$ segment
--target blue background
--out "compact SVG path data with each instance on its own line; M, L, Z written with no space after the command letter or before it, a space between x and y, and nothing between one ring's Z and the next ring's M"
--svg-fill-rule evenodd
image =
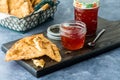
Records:
M27 71L22 67L15 62L14 61L10 62L5 62L4 59L5 56L3 52L0 50L0 80L120 80L120 48L117 48L117 49L110 51L106 53L95 58L90 59L74 65L70 67L66 68L63 69L50 74L43 77L37 78L36 78L33 76ZM59 23L64 22L64 21L73 19L73 8L72 4L73 0L60 0L61 3L59 4L57 12L55 13L54 20L44 23L46 24L41 24L40 27L38 27L24 34L11 31L7 29L0 27L0 45L7 42L21 38L29 35L41 32L42 30L46 30L48 26ZM100 3L99 16L106 19L117 21L115 20L120 20L120 0L101 0Z
M99 16L109 20L115 20L113 21L120 20L120 0L100 0L100 5Z

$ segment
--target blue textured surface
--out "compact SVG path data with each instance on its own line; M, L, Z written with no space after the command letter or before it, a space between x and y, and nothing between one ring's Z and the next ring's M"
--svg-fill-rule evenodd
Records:
M120 0L100 0L100 5L99 16L109 20L115 20L113 21L120 20Z
M104 54L97 57L77 64L67 68L65 68L50 74L40 78L36 78L33 76L27 71L22 67L15 62L5 62L4 59L4 54L0 49L0 80L120 80L120 48L117 48L117 49L110 51ZM60 23L64 21L73 19L73 13L72 0L60 0L61 2L59 6L58 5L58 10L55 15L53 20L44 24L40 25L40 27L38 27L24 34L19 33L8 30L0 27L0 45L7 42L21 38L25 36L41 32L41 31L46 29L49 26L53 24ZM101 0L101 7L99 11L99 16L110 20L120 20L120 0Z

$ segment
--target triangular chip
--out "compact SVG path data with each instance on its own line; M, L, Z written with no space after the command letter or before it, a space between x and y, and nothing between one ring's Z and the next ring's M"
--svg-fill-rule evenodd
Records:
M37 4L38 4L42 2L42 0L30 0L31 3L34 8Z
M14 9L16 9L20 8L20 6L26 1L22 0L8 0L8 4L10 11Z
M42 69L45 65L45 63L44 59L32 59L33 62L35 66L40 67L42 67Z
M61 60L61 56L59 52L59 50L55 44L54 44L42 35L40 36L39 36L33 39L34 43L36 44L36 48L40 51L44 53L45 55L58 62L62 61Z
M6 61L15 60L28 59L30 59L38 57L45 55L45 54L41 52L36 48L35 47L33 41L33 40L35 36L29 36L31 37L27 37L22 39L18 41L7 51L6 56Z
M26 0L29 4L30 13L32 13L34 10L32 6L32 4L30 0Z
M10 14L20 18L22 18L29 15L30 14L34 11L31 3L30 0L9 0L8 2L9 4Z
M34 35L27 37L26 37L16 42L7 52L6 57L6 61L15 60L27 59L31 59L41 57L45 55L58 62L62 61L61 60L61 56L59 52L59 50L55 44L54 44L46 38L42 35L44 34L36 34L38 35Z

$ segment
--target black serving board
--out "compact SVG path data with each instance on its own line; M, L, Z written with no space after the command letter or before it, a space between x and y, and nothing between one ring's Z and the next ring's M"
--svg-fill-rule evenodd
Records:
M94 36L90 37L86 37L86 41L84 47L82 49L75 51L70 51L63 48L60 41L58 41L52 40L48 38L50 40L54 43L59 47L62 58L62 61L58 63L58 62L53 61L48 58L44 57L42 58L46 59L46 64L44 68L40 68L39 66L39 68L34 65L31 60L24 61L24 60L19 61L15 61L18 63L26 69L35 76L38 77L42 76L55 71L65 67L67 67L74 64L84 60L87 60L88 59L104 53L104 52L114 49L118 47L120 47L120 21L109 21L99 18L98 23L98 27L97 32L98 32L103 28L107 29L106 30L106 31L97 42L96 46L95 47L91 47L87 46L87 44L88 42L93 40L96 37ZM4 53L6 53L6 51L17 41L14 41L10 42L3 44L1 48ZM43 34L47 37L45 31Z

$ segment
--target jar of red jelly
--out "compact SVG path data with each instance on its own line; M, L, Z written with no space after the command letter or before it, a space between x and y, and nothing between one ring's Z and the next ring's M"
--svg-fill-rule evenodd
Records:
M97 26L98 12L99 4L99 0L74 0L74 4L73 2L74 8L74 12L75 20L82 21L86 24L87 30L87 34L85 35L90 36L91 36L96 34Z
M61 24L60 29L61 40L63 47L69 50L77 50L83 48L85 40L86 32L86 27L85 23L84 23L80 21L70 20L72 21L68 21Z

